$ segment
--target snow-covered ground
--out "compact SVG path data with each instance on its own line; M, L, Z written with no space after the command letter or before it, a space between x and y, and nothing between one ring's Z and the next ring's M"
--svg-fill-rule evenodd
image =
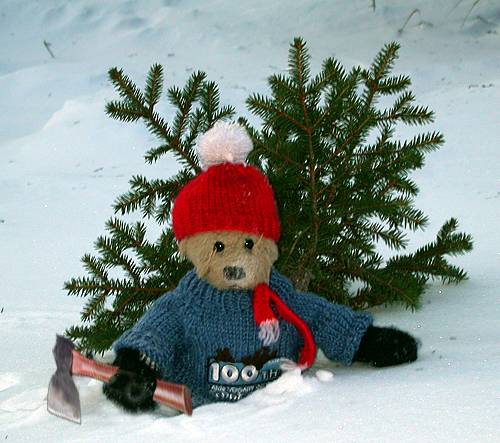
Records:
M476 442L500 442L500 6L497 0L427 1L377 1L373 12L371 0L275 1L188 0L120 1L49 1L5 0L0 2L0 388L0 441L201 441ZM244 101L250 92L267 92L266 76L286 68L288 45L297 34L307 39L316 69L325 57L335 55L346 65L368 64L383 44L393 39L403 44L396 70L410 74L418 101L436 111L435 128L445 133L446 145L428 157L426 167L415 175L421 190L417 203L430 217L429 229L412 236L411 248L433 239L438 228L450 215L459 218L461 229L474 235L475 248L471 254L452 260L467 269L471 280L458 286L430 285L421 309L414 313L396 308L375 310L378 324L392 324L410 331L421 339L420 358L415 364L380 370L358 365L345 369L322 359L304 376L293 372L237 404L215 404L196 409L193 416L173 416L166 410L131 417L105 400L99 382L79 379L83 424L78 426L47 414L45 396L54 365L52 354L55 334L78 321L83 300L67 296L61 285L70 277L84 274L79 259L103 231L115 197L128 189L128 179L138 171L149 176L168 176L177 169L174 162L165 160L153 167L144 165L141 154L156 143L142 126L117 123L104 115L104 102L116 96L107 80L107 70L114 65L122 68L141 84L150 65L158 61L165 66L167 83L181 85L193 70L202 69L220 85L223 102L235 106L239 115L246 114ZM397 32L416 8L402 34ZM44 47L47 42L55 58Z

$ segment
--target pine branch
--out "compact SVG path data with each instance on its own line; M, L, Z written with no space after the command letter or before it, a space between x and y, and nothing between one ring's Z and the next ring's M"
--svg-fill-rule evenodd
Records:
M100 261L94 257L89 254L85 254L81 259L87 272L91 273L103 283L108 282L108 273L104 264Z
M159 101L162 92L163 82L163 68L158 64L154 64L151 68L147 77L146 83L145 94L145 101L148 106L152 110Z
M143 108L145 103L145 100L143 95L139 89L130 79L127 75L125 75L122 69L112 68L108 71L108 75L115 89L124 100L124 104L126 104L139 110Z
M399 92L400 91L405 89L411 85L411 82L409 77L405 75L398 76L394 76L383 80L378 83L378 92L383 95L391 95Z
M266 129L270 129L275 124L279 124L287 126L287 123L303 131L307 132L307 128L301 122L297 121L294 117L275 106L274 102L258 94L253 94L246 100L250 110L264 119L268 116L273 116L273 120L265 125Z
M206 130L214 124L220 116L217 115L217 110L220 104L220 96L217 85L213 82L207 82L206 87L202 90L200 100L202 108L206 117L207 124L208 128L203 128ZM200 116L201 119L201 113Z
M114 204L115 213L127 214L134 211L141 209L144 217L151 217L161 213L169 213L172 201L183 186L193 177L192 173L182 170L171 179L165 180L159 179L148 181L144 176L133 176L130 182L131 190L117 198ZM159 208L159 201L163 202Z
M309 80L310 72L310 57L305 43L302 38L299 37L294 39L289 55L289 60L288 64L291 79L299 89L299 90L304 91L305 87Z
M81 314L81 318L83 322L87 322L93 317L100 311L101 311L108 296L110 292L106 291L102 291L89 300L85 305Z
M191 76L182 92L181 104L173 124L173 133L160 115L154 110L161 94L163 75L160 65L154 65L151 69L147 79L145 96L139 89L121 69L113 68L109 70L109 76L118 93L123 98L122 102L113 101L107 104L106 111L110 117L128 122L143 119L148 129L168 146L168 152L173 152L182 163L192 168L195 172L199 172L199 167L189 147L182 146L179 139L183 128L178 126L180 121L186 118L193 103L197 98L198 89L205 77L205 73L197 72ZM155 161L158 157L152 156L148 153L145 157Z
M106 104L106 113L112 118L126 122L133 122L137 121L142 118L146 118L142 109L143 108L138 108L127 103L120 102L116 101L112 101Z
M121 220L115 217L110 219L106 223L106 228L111 234L113 240L118 247L122 250L126 250L130 248L136 249L138 250L145 246L146 242L145 241L146 228L143 223L139 222L132 226Z

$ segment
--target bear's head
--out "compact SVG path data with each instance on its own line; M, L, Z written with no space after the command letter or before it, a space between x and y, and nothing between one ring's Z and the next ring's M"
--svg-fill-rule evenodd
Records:
M179 245L180 252L192 262L199 277L205 280L218 289L252 289L261 283L268 283L272 266L278 256L277 242L280 234L279 220L272 189L264 175L254 167L245 164L246 156L252 148L252 143L246 131L239 125L219 122L199 138L198 149L204 170L182 189L175 201L172 216L173 229Z

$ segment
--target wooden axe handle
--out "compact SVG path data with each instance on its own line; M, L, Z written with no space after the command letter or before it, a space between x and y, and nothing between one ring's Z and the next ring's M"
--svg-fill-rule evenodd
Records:
M191 394L190 390L187 386L168 382L157 379L156 381L157 385L153 395L153 400L157 402L183 412L188 415L192 415L192 407ZM72 362L71 373L74 375L93 378L106 383L119 369L118 367L99 362L85 357L75 350L72 350Z

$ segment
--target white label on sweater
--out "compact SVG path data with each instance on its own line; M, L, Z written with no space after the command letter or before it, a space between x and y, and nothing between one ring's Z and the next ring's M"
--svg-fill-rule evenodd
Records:
M215 399L225 401L237 401L254 391L263 387L268 383L276 379L281 375L282 371L280 367L282 360L277 358L265 362L260 369L253 365L247 365L241 362L231 362L217 361L213 359L209 361L208 376L208 381L210 384L210 393Z

